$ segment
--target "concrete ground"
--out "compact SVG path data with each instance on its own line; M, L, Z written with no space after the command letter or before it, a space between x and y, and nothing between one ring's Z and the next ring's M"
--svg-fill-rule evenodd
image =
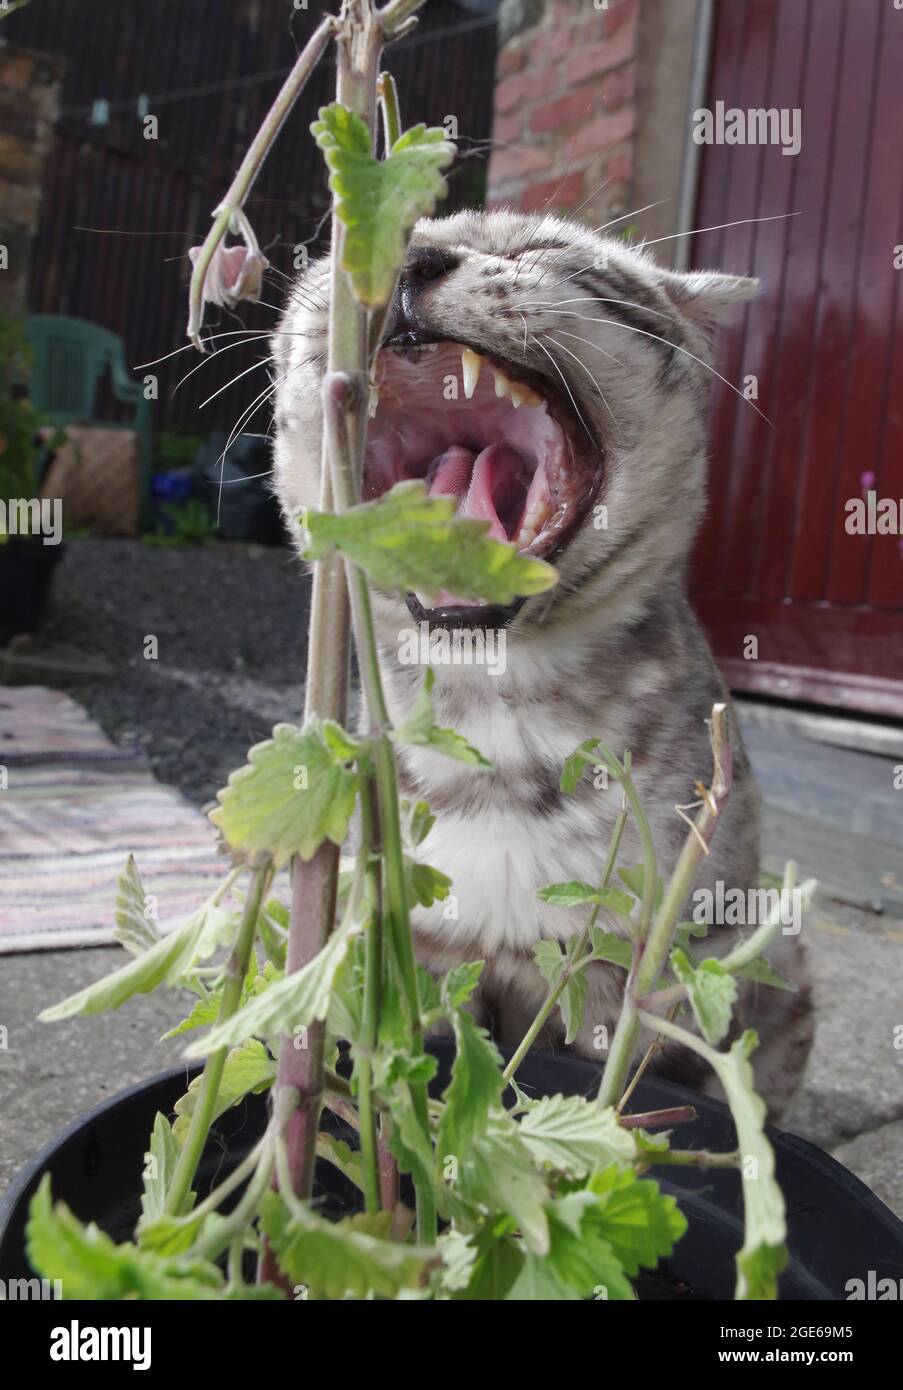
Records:
M765 867L779 873L785 858L797 858L802 877L817 876L823 885L805 928L815 986L818 1031L805 1083L785 1121L785 1127L831 1151L903 1217L903 1000L903 792L893 790L893 770L903 758L887 740L868 753L814 741L811 727L802 728L761 706L748 705L741 711L747 741L765 799L763 842ZM116 1013L47 1026L35 1022L38 1009L110 971L122 957L118 947L5 956L0 963L2 994L0 1021L7 1030L7 1046L0 1050L3 1125L0 1140L0 1189L21 1164L64 1123L112 1093L179 1060L179 1039L158 1047L159 1036L182 1016L184 1001L173 995L135 999Z

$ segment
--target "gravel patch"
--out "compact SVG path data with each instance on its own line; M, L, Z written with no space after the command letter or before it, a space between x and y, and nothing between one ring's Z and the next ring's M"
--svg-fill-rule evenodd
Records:
M168 549L144 546L140 541L91 538L70 541L55 577L47 615L39 636L24 651L39 652L65 649L87 662L101 657L114 669L114 679L73 683L70 691L118 744L140 744L155 774L199 805L210 801L230 771L243 761L249 745L268 735L274 723L300 717L311 582L290 550L222 542Z

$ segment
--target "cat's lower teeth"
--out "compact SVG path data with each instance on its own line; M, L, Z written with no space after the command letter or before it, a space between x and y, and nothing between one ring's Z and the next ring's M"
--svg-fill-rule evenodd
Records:
M542 531L549 517L549 509L546 505L537 510L532 510L524 517L515 542L518 549L523 550L533 543L533 542Z

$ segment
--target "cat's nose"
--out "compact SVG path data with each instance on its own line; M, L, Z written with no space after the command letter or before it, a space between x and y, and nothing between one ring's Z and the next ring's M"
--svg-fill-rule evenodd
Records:
M415 288L418 282L428 282L441 278L459 265L459 257L447 249L431 246L413 248L409 253L402 276L411 288Z
M410 249L385 323L383 341L399 344L421 342L426 334L434 334L436 326L429 324L429 301L422 301L419 294L431 283L447 275L460 264L460 258L450 251L435 246L424 246Z

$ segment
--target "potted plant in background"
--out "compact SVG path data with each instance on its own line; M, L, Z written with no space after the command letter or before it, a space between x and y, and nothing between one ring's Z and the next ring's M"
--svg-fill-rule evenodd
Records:
M37 497L37 469L42 446L38 433L47 422L27 398L32 359L23 319L0 312L0 591L4 595L0 621L0 646L16 635L35 631L39 623L55 566L61 557L61 519L51 500Z
M900 1225L854 1180L808 1145L767 1131L748 1060L757 1040L747 1031L727 1045L738 977L751 974L766 987L783 987L764 955L782 920L776 912L737 949L715 961L680 915L732 787L724 706L711 710L711 765L680 857L668 884L659 879L652 836L632 779L630 753L589 740L563 766L561 790L572 793L589 763L604 762L623 799L611 844L601 845L598 882L548 884L545 900L586 909L585 926L564 945L541 941L535 956L548 996L520 1046L504 1057L466 1009L483 964L475 960L435 980L415 964L409 910L447 895L449 879L417 857L432 820L428 806L399 798L395 749L424 744L485 776L486 760L457 733L434 724L431 670L401 723L390 720L378 667L368 585L462 594L505 604L555 583L551 567L486 537L486 524L456 519L454 499L427 496L421 483L401 484L372 503L359 500L371 362L414 220L433 210L453 151L441 130L401 129L394 85L379 69L382 46L410 30L418 0L394 0L378 12L369 0L349 0L318 26L247 156L194 263L189 334L199 346L204 299L225 253L236 298L258 292L261 256L243 208L254 177L302 84L331 41L337 57L337 97L312 128L331 172L333 230L324 484L319 511L300 518L315 576L305 714L301 725L279 725L221 791L213 818L233 859L222 885L191 918L163 936L146 916L144 887L132 860L119 880L118 935L132 958L115 973L44 1012L48 1020L112 1009L158 986L189 989L195 1003L177 1030L204 1064L186 1088L183 1069L136 1088L74 1126L24 1174L7 1202L0 1274L18 1273L22 1258L71 1298L256 1299L631 1299L639 1286L655 1296L649 1273L665 1260L664 1290L672 1296L775 1298L782 1269L794 1296L842 1297L830 1255L814 1259L825 1211L847 1222L858 1251L903 1251ZM602 1075L588 1061L530 1051L546 1017L558 1008L571 1035L583 1018L585 967L602 958L625 969L624 1003ZM628 1077L641 1028L699 1053L720 1081L730 1109L665 1083ZM348 731L345 704L351 626L369 721L361 733ZM630 817L641 835L643 864L619 864L621 832ZM273 893L275 874L291 867L291 903ZM351 862L339 860L355 813L360 828ZM377 102L386 154L374 157ZM429 1040L442 1024L454 1042ZM602 908L619 930L598 924ZM230 229L243 245L225 249Z

